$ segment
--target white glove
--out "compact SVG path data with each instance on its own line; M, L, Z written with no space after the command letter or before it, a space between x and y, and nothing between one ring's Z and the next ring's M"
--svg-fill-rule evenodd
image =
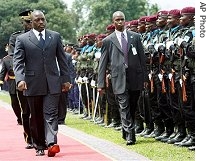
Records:
M99 51L95 53L95 58L98 58L98 60L101 56L101 51L100 53Z
M82 83L82 77L78 77L77 81L78 83Z
M162 82L163 76L163 75L159 73L158 76L160 81Z
M88 78L87 77L83 77L82 80L85 82L83 83L88 83Z
M163 43L157 43L157 45L156 43L154 47L157 52L160 45L161 47L161 45L165 47L165 44Z
M173 75L172 74L172 73L169 73L168 75L170 82Z
M179 47L181 45L184 40L185 42L185 40L181 38L177 38L177 43Z
M96 87L96 82L93 80L91 80L91 87Z
M75 64L76 64L77 61L73 59L72 58L72 63Z
M166 44L166 49L169 50L171 45L174 45L174 41L167 41Z

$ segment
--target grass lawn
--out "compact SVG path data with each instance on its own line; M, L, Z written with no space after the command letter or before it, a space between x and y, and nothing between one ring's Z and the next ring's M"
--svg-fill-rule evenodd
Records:
M106 128L100 126L95 124L94 123L87 120L80 119L80 115L74 115L71 113L67 113L66 121L66 125L72 128L74 128L82 131L86 133L103 139L108 140L121 146L136 152L146 157L147 157L153 161L194 161L195 159L195 153L194 151L190 151L186 148L179 147L156 141L155 139L151 138L149 138L137 137L137 141L135 145L131 146L127 146L126 147L125 142L121 137L121 132L115 131L114 129ZM5 102L10 103L10 99L8 94L4 92L0 91L0 100L4 101Z

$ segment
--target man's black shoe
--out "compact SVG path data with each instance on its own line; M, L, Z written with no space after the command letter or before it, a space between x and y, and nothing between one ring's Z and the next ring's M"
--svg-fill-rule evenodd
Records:
M26 147L24 148L27 149L33 149L34 148L33 145L34 144L28 143Z
M192 147L188 147L189 150L195 151L195 146L190 146Z
M41 156L45 155L45 154L44 150L36 150L36 156Z
M136 143L134 141L128 140L126 143L126 145L134 145Z
M122 125L120 125L114 128L117 132L118 131L122 130Z

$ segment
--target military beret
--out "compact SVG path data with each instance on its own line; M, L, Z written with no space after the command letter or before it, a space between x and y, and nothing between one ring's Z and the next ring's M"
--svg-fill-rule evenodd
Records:
M168 12L168 16L169 15L177 17L180 17L181 16L180 11L181 10L175 9L171 10Z
M195 8L193 7L187 7L183 8L180 12L182 14L195 14Z
M144 22L145 22L145 19L149 16L143 16L138 19L139 23Z
M150 15L152 16L148 16L145 20L145 22L156 22L157 18L157 15Z
M97 34L97 39L102 39L106 37L108 35L104 34L99 34L98 36Z
M31 20L31 13L34 11L30 9L26 9L28 10L25 10L20 13L19 12L19 16L20 16L22 20Z
M88 34L87 37L87 38L91 39L95 39L97 35L94 33L90 33L92 34Z
M130 22L132 21L126 21L125 24L125 26L130 26Z
M160 17L167 17L168 15L168 11L164 10L160 11L158 11L157 16Z
M114 24L109 24L106 28L107 31L111 31L116 29L115 28Z
M131 21L130 22L130 26L138 26L138 20L133 20Z

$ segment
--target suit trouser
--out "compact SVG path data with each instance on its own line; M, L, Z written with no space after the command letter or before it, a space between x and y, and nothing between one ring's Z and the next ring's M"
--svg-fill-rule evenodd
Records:
M24 132L23 135L24 133L24 138L27 143L32 143L31 132L29 120L30 116L30 110L27 100L25 96L23 96L23 92L21 91L17 91L17 93L21 106L20 105L21 110L22 120Z
M21 114L21 110L19 102L17 95L18 94L11 94L10 92L11 104L12 108L17 118L17 122L20 123L22 123Z
M112 122L113 123L116 125L117 125L121 124L121 120L120 116L119 107L118 103L113 92L111 81L109 78L109 85L106 89L106 94L108 105L108 109L110 116L108 116L109 119L108 124Z
M44 150L46 148L45 139L44 123L43 108L43 101L45 96L26 96L29 106L31 113L30 122L31 132L33 147L34 145L35 149L42 149Z
M62 92L59 99L58 114L58 122L64 123L65 121L67 110L67 95L68 93L66 92Z
M122 125L123 131L123 138L129 140L136 141L135 134L135 110L136 112L137 103L140 93L140 91L130 91L126 90L124 93L120 94L116 94L116 98L119 104L120 108L120 112Z
M47 146L58 143L57 142L58 124L58 106L60 94L50 95L52 94L46 94L48 95L38 96L30 96L32 97L27 96L27 98L31 112L31 117L30 121L31 129L31 133L33 141L34 147L37 149L45 149L47 143ZM46 139L46 143L45 145L45 141Z
M52 95L48 93L49 94L45 96L43 100L43 110L44 114L45 128L45 135L47 146L54 145L52 144L57 144L57 140L58 126L58 106L60 95L61 94L56 94Z

